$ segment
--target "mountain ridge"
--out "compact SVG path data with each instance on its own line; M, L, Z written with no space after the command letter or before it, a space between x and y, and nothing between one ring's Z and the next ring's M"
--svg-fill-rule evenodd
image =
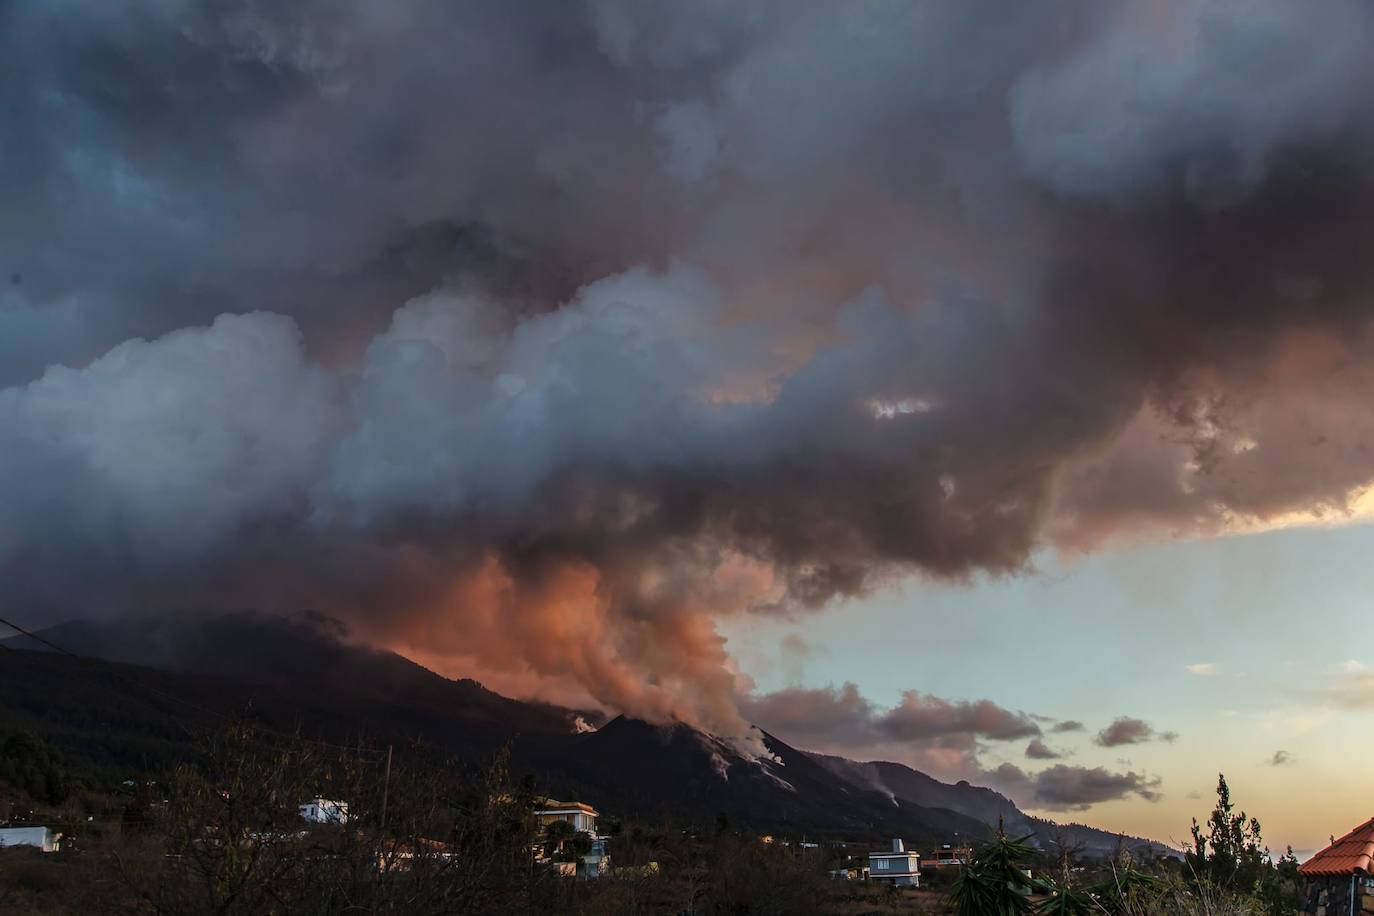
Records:
M307 719L334 734L351 722L372 735L398 739L414 733L457 752L480 753L508 744L521 764L558 792L575 793L598 805L705 820L724 815L742 824L796 830L816 836L906 837L936 843L985 837L998 822L1042 845L1067 837L1094 855L1112 851L1118 835L1079 825L1060 825L1025 814L995 790L962 782L950 785L902 764L886 761L863 762L800 750L762 729L748 747L681 723L653 724L618 715L590 732L580 722L593 714L501 696L471 679L449 679L393 652L349 644L339 626L320 614L287 618L248 611L205 618L139 618L110 623L76 619L37 632L38 636L87 659L198 678L217 678L224 702L255 698L262 711ZM43 644L21 636L2 641L6 649L49 651ZM1130 848L1150 844L1138 838L1120 838ZM67 665L69 676L85 675L76 665Z
M1010 799L993 789L965 782L945 783L904 764L890 761L860 762L833 755L812 754L818 762L840 778L888 794L897 803L905 801L924 807L941 806L973 818L987 825L1000 824L1012 835L1030 838L1034 844L1044 849L1062 843L1093 855L1111 854L1120 844L1128 849L1168 854L1172 848L1159 842L1080 824L1066 824L1026 814Z

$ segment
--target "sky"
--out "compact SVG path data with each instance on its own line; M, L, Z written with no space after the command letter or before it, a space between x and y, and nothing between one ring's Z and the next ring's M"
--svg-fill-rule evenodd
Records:
M906 760L939 775L991 784L1029 807L1177 838L1213 770L1226 765L1300 848L1350 825L1324 812L1359 806L1336 771L1374 688L1357 636L1362 520L1374 515L1374 276L1366 266L1374 224L1374 11L1356 0L1304 8L1238 0L1081 0L1019 5L788 0L523 4L306 0L11 0L0 8L0 586L27 622L242 609L329 613L356 635L513 694L696 726L750 743L757 725L807 747ZM1300 811L1285 782L1302 773L1324 789Z
M1035 573L960 586L915 581L870 598L794 620L748 618L726 625L730 648L762 690L852 683L878 704L895 705L913 684L942 697L994 697L1009 709L1083 722L1084 730L1057 734L1047 725L1043 742L1074 765L1137 773L1159 782L1155 801L1135 795L1070 812L1028 802L1028 810L1182 844L1193 816L1203 821L1213 805L1218 772L1225 773L1238 806L1259 818L1272 848L1314 852L1355 815L1367 793L1359 768L1348 765L1365 747L1370 708L1347 691L1374 662L1374 639L1363 625L1374 574L1365 560L1374 545L1374 527L1359 524L1327 528L1301 528L1207 540L1175 540L1119 547L1086 557L1039 556ZM1122 714L1141 719L1178 737L1106 748L1094 737ZM984 741L983 765L1032 767L1025 737ZM922 762L894 746L888 759Z

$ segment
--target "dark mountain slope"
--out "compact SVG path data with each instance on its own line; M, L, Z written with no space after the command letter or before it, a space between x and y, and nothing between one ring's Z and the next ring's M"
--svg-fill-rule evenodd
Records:
M157 775L175 765L196 759L203 742L231 722L249 721L262 727L264 744L280 744L295 735L351 746L361 741L407 748L420 741L429 753L457 754L480 762L511 741L512 731L443 715L427 709L379 702L356 696L337 697L318 691L288 690L207 676L159 670L45 652L8 649L0 652L0 727L29 730L56 746L72 769L102 784L146 774Z
M320 616L291 618L243 612L207 618L148 618L113 622L73 621L45 629L37 635L75 654L134 665L213 676L227 680L320 696L328 705L337 706L340 698L353 697L425 711L472 726L498 729L513 734L565 734L573 730L576 712L545 704L516 701L488 690L473 679L447 679L397 654L345 643L336 623ZM21 636L5 641L9 647L45 651L45 645Z
M658 726L618 717L596 732L580 736L561 762L564 772L588 786L590 799L605 806L653 811L665 809L710 818L723 811L736 822L762 824L805 831L814 836L841 836L872 838L895 836L932 841L959 831L966 835L986 835L985 825L951 810L896 805L881 793L847 784L803 753L762 732L757 734L766 747L744 748L683 725Z
M1111 854L1120 843L1133 850L1149 848L1156 853L1168 853L1168 847L1142 838L1125 836L1077 824L1062 824L1025 814L1009 799L992 789L972 785L964 780L951 785L899 763L881 762L860 763L840 757L814 754L813 758L830 772L855 785L888 794L900 802L929 807L943 807L960 813L988 825L1003 823L1007 832L1017 836L1029 836L1036 845L1047 848L1060 841L1080 848L1083 853L1091 855Z
M518 769L532 773L550 794L585 799L615 815L671 816L681 824L710 824L723 811L734 824L824 836L879 840L890 835L934 842L946 834L982 830L977 822L951 811L896 806L881 794L851 787L800 752L768 736L769 757L755 758L725 742L684 725L658 726L619 717L595 733L523 734L479 723L459 707L448 717L437 710L312 689L286 689L43 652L10 649L0 653L0 728L21 728L36 733L57 748L74 772L107 785L142 775L155 775L196 758L201 741L231 719L245 718L265 726L264 742L278 742L293 734L352 746L362 735L370 745L394 744L401 754L418 752L412 742L420 738L429 753L456 753L478 763L508 745Z
M653 816L669 813L681 823L709 823L722 811L737 825L876 841L899 835L913 842L948 842L982 836L1003 819L1009 830L1037 836L1043 845L1058 834L1095 850L1114 848L1116 836L1090 828L1058 825L1027 816L1001 794L962 782L951 786L897 763L863 763L801 751L761 731L750 745L723 740L682 724L659 726L619 717L591 733L578 733L575 711L509 699L468 680L449 680L396 654L348 644L331 622L321 616L292 619L244 613L208 618L66 623L38 634L83 659L50 652L25 636L5 641L0 656L0 725L25 727L44 736L85 769L146 771L192 757L196 740L229 719L246 715L273 730L346 743L366 740L409 748L417 740L434 751L481 759L508 745L519 768L531 773L554 795L582 798L613 813Z
M948 784L901 764L880 761L863 763L836 756L813 754L812 758L829 771L855 785L862 786L918 805L942 807L957 811L987 824L996 824L999 818L1007 819L1008 825L1024 816L1010 800L991 789L974 786L966 782Z

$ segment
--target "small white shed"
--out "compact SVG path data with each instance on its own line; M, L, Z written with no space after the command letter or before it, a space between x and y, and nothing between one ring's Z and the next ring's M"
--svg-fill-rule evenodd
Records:
M318 797L309 800L299 805L299 812L301 817L309 823L322 823L344 824L348 822L348 804L342 801L330 800Z

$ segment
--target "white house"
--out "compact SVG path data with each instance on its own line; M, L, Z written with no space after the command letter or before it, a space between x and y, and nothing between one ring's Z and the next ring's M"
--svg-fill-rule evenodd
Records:
M610 860L606 846L606 838L597 834L597 821L600 815L592 806L579 802L562 802L545 798L543 806L534 811L537 824L542 831L551 823L559 821L566 822L576 831L588 834L592 840L591 848L575 865L573 873L582 878L596 877L606 873L610 867ZM562 870L562 862L559 866L561 874Z
M585 832L595 837L598 813L592 806L578 802L561 802L551 799L545 799L545 805L534 812L538 824L542 829L552 822L560 820L571 824L575 831Z
M312 823L326 823L343 824L348 822L348 806L346 802L329 800L317 797L299 805L300 816L306 821Z
M902 886L919 886L919 854L907 851L902 839L893 839L891 851L869 852L869 876L871 880Z
M43 852L47 853L59 851L63 834L46 827L10 827L0 829L0 847L15 846L30 846L38 848Z

